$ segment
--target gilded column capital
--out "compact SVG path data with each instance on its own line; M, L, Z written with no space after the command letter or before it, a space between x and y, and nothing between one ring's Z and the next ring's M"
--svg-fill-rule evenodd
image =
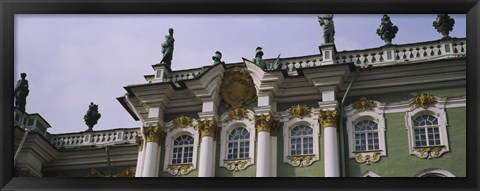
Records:
M143 151L143 143L144 141L142 136L138 135L135 137L136 144L137 142L139 149L138 151L140 152Z
M273 121L271 113L266 115L262 114L260 115L256 115L254 116L255 128L256 128L258 133L263 131L267 132L271 132L272 122Z
M321 120L322 125L324 128L329 127L337 127L337 111L335 110L321 110L319 113L319 117Z
M160 141L163 136L163 132L158 124L151 124L144 126L143 131L143 132L145 136L147 141L145 142L155 142L159 144L160 144Z
M215 120L213 119L205 119L198 122L197 129L200 133L200 138L202 138L206 136L210 137L215 138L215 133L216 127L217 125Z

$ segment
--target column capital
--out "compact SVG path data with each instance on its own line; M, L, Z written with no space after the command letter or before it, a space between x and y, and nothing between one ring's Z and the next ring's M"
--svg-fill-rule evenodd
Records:
M149 124L143 127L143 132L145 136L147 141L145 142L155 142L159 144L160 144L160 140L161 140L163 136L163 132L159 124Z
M144 141L142 136L138 135L135 137L136 144L137 143L139 148L138 150L139 152L143 151L143 143Z
M196 128L200 133L200 139L207 136L210 137L215 138L215 132L217 124L216 123L215 119L211 118L213 119L206 119L199 121Z
M273 118L272 115L269 113L265 115L264 114L256 115L254 116L255 128L257 129L257 133L264 131L270 133L272 128L271 129L272 125Z
M321 123L324 128L331 127L337 127L337 110L320 110L319 115L320 120L321 118Z

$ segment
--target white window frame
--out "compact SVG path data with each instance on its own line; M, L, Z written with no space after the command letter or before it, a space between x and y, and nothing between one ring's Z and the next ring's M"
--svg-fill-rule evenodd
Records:
M347 112L347 118L346 122L348 138L349 158L354 158L357 162L362 163L370 164L372 162L378 162L382 156L387 156L387 150L385 142L385 131L386 131L384 115L383 116L383 111L375 107L373 111L364 111L358 112L357 110L353 109ZM354 131L355 125L359 122L364 120L371 120L377 123L377 128L379 143L379 150L357 151L355 149L355 138ZM376 105L381 105L377 101Z
M230 117L227 112L223 114L220 118L222 122L222 127L220 133L220 155L219 166L233 171L236 170L243 170L252 165L255 164L255 155L254 157L255 149L255 144L256 134L255 127L253 119L254 119L254 113L250 110L247 109L247 113L245 118L237 120ZM249 149L248 158L242 159L227 160L228 150L228 138L231 132L238 127L244 127L248 131L250 135L249 140Z
M432 158L432 157L436 158L442 156L442 154L449 151L449 146L447 130L448 122L447 124L446 112L441 104L437 104L426 109L419 107L406 112L405 117L406 122L406 126L408 133L409 155L415 155L420 158ZM415 147L415 137L413 127L413 120L425 114L427 115L431 115L437 118L438 122L438 126L440 135L440 146L437 145L433 146Z
M284 112L284 114L282 117L282 122L284 122L283 129L283 144L284 149L283 154L283 162L291 165L297 167L310 166L314 162L320 160L320 145L319 141L320 131L320 127L318 121L318 109L311 113L311 117L304 117L303 119L292 117L288 112ZM300 125L306 125L312 128L313 144L313 153L310 155L304 155L290 156L291 141L291 129L292 129ZM307 158L307 156L311 156Z
M198 154L199 140L199 135L198 131L194 129L193 124L185 127L185 128L178 127L174 127L173 120L166 125L168 130L166 136L165 148L164 165L163 171L169 173L173 175L178 175L187 174L192 170L196 169L197 165ZM173 142L177 137L182 135L189 135L194 138L193 149L192 164L172 164ZM175 168L168 168L174 166L180 166L182 165L189 165L188 169L183 169L179 171L175 170ZM193 121L196 123L196 120Z
M364 173L362 173L361 177L381 177L381 176L369 170L365 171Z

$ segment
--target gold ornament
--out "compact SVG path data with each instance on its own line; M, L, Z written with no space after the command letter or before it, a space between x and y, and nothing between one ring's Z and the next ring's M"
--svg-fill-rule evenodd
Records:
M246 118L244 119L252 120L247 116L248 112L246 108L234 108L236 109L231 109L229 112L230 119L225 122L228 122L232 120L232 119L239 120Z
M269 132L271 131L272 121L273 121L271 113L266 115L262 114L260 115L255 115L254 118L255 126L257 130L257 132L263 132L261 131Z
M208 136L214 138L215 138L215 133L216 127L217 125L215 120L211 119L205 119L201 121L200 120L196 127L196 129L200 131L200 139L206 136Z
M380 158L380 155L381 153L374 151L376 152L368 152L361 154L363 153L357 153L356 158L355 156L356 161L360 163L364 163L368 165L369 165L373 162L378 162Z
M179 127L184 128L188 126L191 126L192 124L192 118L187 116L181 115L182 116L178 116L174 121L175 127Z
M163 132L158 124L150 124L146 126L145 125L143 131L146 138L147 138L147 142L155 142L159 144L163 136Z
M183 164L179 165L168 165L167 169L166 170L171 174L175 176L181 175L188 174L188 171L189 173L192 168L193 170L193 165L191 164Z
M316 157L312 155L307 155L305 156L287 156L287 159L290 160L290 164L293 166L299 167L303 166L307 166L311 164L313 159Z
M138 134L135 138L136 143L137 143L139 148L139 152L143 151L143 137L139 135Z
M135 177L136 171L136 167L131 167L129 168L128 168L124 170L115 176L118 177Z
M414 107L416 108L421 107L425 109L429 107L429 106L435 102L435 98L433 96L423 93L422 93L418 95L414 98Z
M291 113L291 118L298 118L303 119L305 117L311 117L311 113L310 109L307 105L303 105L297 104L299 105L292 106L289 110L290 115Z
M103 173L100 171L96 169L93 168L89 170L86 176L89 177L104 177Z
M421 158L429 158L433 157L436 158L440 157L446 147L444 146L428 146L430 147L426 147L414 148L413 151L416 152L416 155Z
M335 110L322 110L321 112L320 110L319 116L321 120L322 124L324 128L329 127L336 127L337 123L337 111Z
M246 72L244 68L234 67L236 68L226 70L222 81L223 81L220 87L220 94L230 110L243 107L256 100L256 90L254 85L253 80L248 72Z
M364 111L373 110L373 109L376 105L374 101L373 100L369 100L365 97L361 97L360 99L353 104L354 109L356 109L358 111Z
M225 164L227 165L227 169L232 170L242 170L246 168L246 164L247 164L252 160L248 159L245 159L247 160L242 160L228 161L224 161L224 165Z

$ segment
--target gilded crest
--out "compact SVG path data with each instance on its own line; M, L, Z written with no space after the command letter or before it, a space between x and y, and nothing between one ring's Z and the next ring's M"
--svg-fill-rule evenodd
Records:
M131 167L129 168L128 168L124 170L118 174L117 173L117 177L135 177L136 171L136 167Z
M291 116L292 119L293 117L302 119L308 116L309 117L311 117L311 113L310 109L307 105L303 105L297 104L299 105L292 106L289 110L289 112Z
M373 100L369 100L365 97L361 97L360 99L353 104L353 108L354 108L358 111L364 111L373 110L373 109L376 105L374 101Z
M243 107L256 100L256 90L254 85L253 80L247 71L243 68L235 67L236 68L226 70L223 79L223 83L221 84L220 91L221 96L227 105L230 110Z
M245 118L246 119L251 120L248 116L247 114L248 112L246 108L235 108L237 109L232 109L229 111L229 115L231 119L240 120Z
M179 127L184 128L188 126L191 126L192 124L192 118L187 116L181 115L182 116L178 116L174 121L175 125L175 127Z
M425 109L429 107L429 106L435 102L435 98L433 96L423 93L422 93L418 95L414 98L414 107L416 108L421 107Z

